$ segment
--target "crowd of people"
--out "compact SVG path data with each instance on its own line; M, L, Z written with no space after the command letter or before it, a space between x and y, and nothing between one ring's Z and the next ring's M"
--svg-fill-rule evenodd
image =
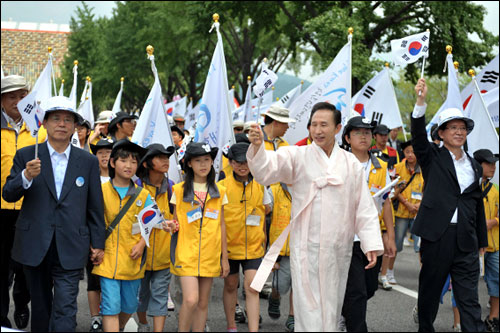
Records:
M397 130L355 115L342 127L340 111L328 102L317 103L311 108L307 137L292 146L283 138L292 120L287 109L275 103L263 115L263 125L234 122L235 142L224 155L222 171L217 175L213 164L220 150L205 143L189 142L181 162L184 180L176 184L168 177L169 159L187 138L182 116L174 117L171 129L174 146L155 143L145 148L130 142L138 117L124 112L101 111L93 128L80 116L69 99L61 96L49 98L36 145L16 105L30 90L22 76L10 75L1 80L2 242L1 327L13 327L8 316L12 284L15 327L25 329L31 319L31 331L75 331L79 284L86 269L91 331L118 332L136 312L139 319L138 331L163 331L169 310L174 308L169 291L172 274L179 278L182 295L177 330L202 332L206 327L213 278L224 278L223 303L228 332L237 332L237 322L248 322L248 331L257 332L262 318L258 293L266 293L268 300L267 314L274 319L281 317L281 297L289 293L290 305L284 328L288 331L367 331L367 303L379 287L387 291L397 284L394 268L398 252L403 251L403 245L410 238L421 265L418 289L418 302L412 312L420 331L432 331L442 294L452 289L456 314L454 330L498 332L499 302L499 247L498 188L490 182L499 156L484 148L471 155L462 148L475 123L456 109L444 110L432 132L433 143L428 141L425 125L427 87L423 78L415 85L416 103L411 120L411 140L399 142ZM153 227L147 247L137 217L141 211L154 203L165 219ZM482 319L477 289L482 266L488 291L490 314ZM238 302L241 266L245 299L244 312ZM380 192L399 178L390 195L381 199ZM79 142L70 142L76 131ZM148 325L148 317L153 317L153 328ZM341 132L342 143L334 139Z

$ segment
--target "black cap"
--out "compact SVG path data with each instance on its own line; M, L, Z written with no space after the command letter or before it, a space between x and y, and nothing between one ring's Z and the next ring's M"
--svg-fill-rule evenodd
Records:
M350 118L344 127L344 132L343 130L342 138L344 146L348 145L347 144L345 140L345 135L348 135L353 129L358 128L363 128L370 129L372 132L376 125L376 122L371 121L364 117L360 116L357 116Z
M412 145L412 141L411 139L407 141L402 143L401 143L400 147L401 145L401 150L403 150L407 148L407 147Z
M156 143L152 144L151 144L147 147L147 151L143 158L140 160L138 169L137 173L142 174L145 168L143 167L143 163L149 159L150 158L160 155L166 155L170 158L171 155L175 152L175 148L172 146L168 146L166 149L162 144Z
M488 149L481 149L474 152L473 156L476 161L480 163L486 162L489 163L495 163L500 160L499 159L499 154L494 154Z
M374 136L376 134L384 135L388 135L390 131L389 128L385 125L381 124L377 126L376 127L373 132Z
M250 142L248 138L247 134L243 133L238 133L234 135L236 136L235 137L236 143L246 143L250 144Z
M113 132L116 130L115 127L124 120L127 119L137 119L139 118L135 115L129 114L125 112L121 111L119 113L118 111L114 117L113 117L108 126L108 132L114 133Z
M187 162L193 158L195 157L207 155L207 154L211 155L212 160L215 160L216 157L218 152L218 148L217 147L213 147L213 148L207 143L196 142L192 142L187 145L186 150L184 157L184 167L187 166Z
M178 127L174 125L175 126L171 126L171 131L174 131L178 133L182 138L183 140L185 136L185 134L183 130L182 130Z
M122 139L114 143L108 164L108 170L110 178L114 178L115 173L114 169L111 165L111 160L116 154L116 153L119 149L123 149L127 151L133 152L137 152L139 155L139 160L141 160L146 153L146 149L132 142L127 139Z
M247 143L242 142L240 143L236 143L232 145L229 149L227 154L227 158L234 161L242 163L247 161L246 154L248 149L250 145Z
M88 128L89 129L91 129L91 125L89 121L82 118L81 118L78 123L78 126L84 126Z
M91 150L94 155L97 154L98 150L103 149L112 149L114 144L114 142L112 139L108 138L105 138L100 140L95 144L97 145L90 144L90 146Z

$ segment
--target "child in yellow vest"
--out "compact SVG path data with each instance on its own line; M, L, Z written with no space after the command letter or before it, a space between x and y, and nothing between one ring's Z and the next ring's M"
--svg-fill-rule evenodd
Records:
M170 234L162 230L160 225L158 224L152 231L149 237L149 247L146 260L146 271L140 287L138 313L140 331L150 331L146 314L153 317L153 332L162 332L164 327L165 321L168 311L167 305L168 301L168 293L171 276L170 269ZM148 151L141 161L139 167L137 174L139 175L141 186L147 190L154 199L165 219L170 221L173 217L173 206L171 207L169 203L172 195L172 186L175 184L165 176L169 169L169 158L175 152L175 148L171 146L167 148L160 144L152 144L147 147ZM161 229L156 229L158 225Z
M137 170L138 164L145 151L139 146L125 139L114 143L109 162L109 173L111 180L102 185L104 204L104 212L108 236L106 240L103 259L102 263L94 268L92 273L100 276L101 292L102 296L101 305L101 313L103 317L103 331L108 332L116 332L124 327L131 315L137 311L138 300L138 291L141 280L144 276L145 266L141 264L144 250L145 242L140 233L133 234L133 226L136 222L136 217L144 207L151 205L152 201L148 191L137 186L131 180ZM110 231L109 227L122 208L131 199L135 200L115 228Z
M207 143L192 143L187 145L184 160L185 181L174 185L172 198L170 202L174 205L174 219L178 221L179 231L173 235L171 242L170 267L172 273L180 277L183 301L179 314L178 331L203 331L207 319L210 291L214 277L226 277L229 272L229 266L227 252L227 243L223 207L227 202L226 189L222 186L215 184L215 171L213 167L213 162L218 152L218 148L211 148ZM164 224L164 230L171 232L175 227L173 221L169 221Z
M239 266L242 265L244 276L244 285L246 296L246 306L249 331L254 332L259 330L259 293L252 289L250 285L264 256L266 239L265 230L265 206L271 202L263 186L253 181L246 160L246 153L249 147L249 143L236 143L230 147L227 156L231 167L233 171L217 184L226 187L226 192L228 196L228 203L224 208L227 238L227 242L230 271L224 282L223 300L227 323L228 332L236 332L235 309L237 301L237 292L239 280Z

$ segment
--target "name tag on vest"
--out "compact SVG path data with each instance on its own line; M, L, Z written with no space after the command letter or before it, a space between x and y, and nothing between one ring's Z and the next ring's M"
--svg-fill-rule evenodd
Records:
M246 225L251 226L259 226L260 224L260 219L261 217L257 215L249 215L246 220Z
M191 211L187 212L188 223L191 223L202 218L202 214L201 207L197 207L197 208Z
M421 201L422 199L422 193L418 192L412 192L411 197L412 199Z
M205 217L213 219L217 219L219 214L219 211L214 209L208 208L207 208L205 212Z

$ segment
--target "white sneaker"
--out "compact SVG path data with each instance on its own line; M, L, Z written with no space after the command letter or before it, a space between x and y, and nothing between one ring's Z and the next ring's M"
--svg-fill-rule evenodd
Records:
M387 276L383 275L382 274L379 278L379 284L381 284L382 288L383 289L387 291L393 290L392 289L392 287L388 281Z
M346 328L345 319L342 315L341 315L338 322L338 330L341 332L347 332Z
M461 327L460 323L459 325L458 323L457 326L454 326L452 327L454 332L462 332Z
M392 271L388 271L386 277L387 275L387 279L390 284L395 285L397 284L397 282L394 276L394 272Z
M416 304L413 309L412 312L413 319L416 324L420 323L419 322L418 315L418 309L417 304Z
M170 295L170 291L168 294L168 300L167 304L168 308L168 311L174 311L175 309L175 305Z
M138 332L151 332L151 328L150 328L149 324L144 324L139 322L138 324L137 331Z
M405 236L404 240L403 245L407 247L411 246L411 244L407 237Z

